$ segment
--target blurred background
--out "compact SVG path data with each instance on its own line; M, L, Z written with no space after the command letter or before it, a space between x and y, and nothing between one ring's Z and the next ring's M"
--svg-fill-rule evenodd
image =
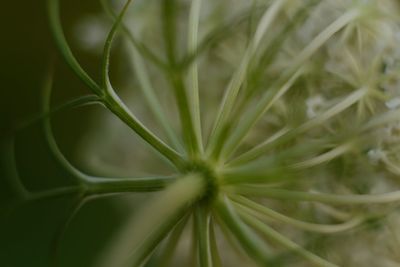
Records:
M0 20L1 30L0 57L2 63L0 67L1 86L0 93L0 133L1 139L0 194L0 266L11 267L80 266L91 266L94 254L101 253L102 246L115 228L126 215L113 204L112 200L101 200L93 201L84 206L70 225L64 239L60 234L63 230L65 221L71 212L77 205L77 196L60 197L49 200L20 203L15 191L15 177L18 177L29 191L39 191L51 188L74 184L74 180L64 171L50 155L39 122L17 130L26 121L40 113L40 91L51 62L55 62L55 83L52 99L53 106L89 92L83 85L61 61L54 46L48 25L45 0L37 1L6 1L2 3ZM97 78L99 73L97 53L77 46L78 41L75 37L81 18L98 14L100 10L99 1L87 1L71 0L62 2L62 18L66 34L81 63L91 75ZM89 116L97 108L87 107L57 114L53 124L57 142L67 158L76 159L77 147L83 135L89 128ZM61 248L56 248L60 238L63 239Z

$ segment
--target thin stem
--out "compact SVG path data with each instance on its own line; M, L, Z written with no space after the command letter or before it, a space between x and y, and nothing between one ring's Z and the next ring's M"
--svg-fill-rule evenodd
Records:
M85 187L92 193L112 193L121 192L144 191L153 191L161 189L170 181L171 177L159 177L137 178L130 179L128 178L106 178L90 176L82 172L71 164L65 157L59 148L53 134L51 127L50 118L46 117L43 121L43 125L47 143L53 155L63 168L76 178L79 181L80 185ZM42 109L45 114L49 112L50 97L53 82L51 73L50 72L43 87L43 98ZM57 195L56 191L53 192Z
M167 74L174 91L174 95L177 103L181 124L181 126L185 141L188 153L192 158L198 157L198 153L200 150L199 138L197 138L198 134L195 127L192 117L193 116L190 108L189 103L188 96L186 92L186 87L182 77L182 73L180 71L176 72Z
M242 85L246 78L246 76L250 63L256 52L262 38L271 26L273 21L286 1L282 0L283 1L276 1L266 10L259 23L255 35L249 45L243 57L239 67L234 74L227 87L216 118L212 132L209 138L209 142L207 148L207 152L210 156L215 154L215 150L220 144L223 133L230 113L233 108Z
M89 197L79 196L75 204L74 202L72 206L69 210L67 215L64 220L64 222L60 225L56 235L55 236L52 241L53 245L52 253L53 255L53 266L58 266L59 257L61 253L61 247L63 239L69 226L82 207L89 201Z
M313 167L324 163L332 160L346 153L352 149L353 149L355 143L350 141L336 147L329 151L319 155L307 160L292 164L291 167L297 169L303 169Z
M299 220L286 216L256 202L244 197L238 196L232 196L231 198L236 202L246 207L247 211L258 217L262 216L271 219L284 223L285 223L303 230L308 231L326 234L332 234L340 232L347 231L361 224L364 220L364 218L360 216L356 216L349 220L342 223L336 224L324 224L312 223Z
M143 261L154 249L165 236L180 220L187 209L198 199L205 193L206 187L204 179L196 175L189 175L179 179L162 191L146 205L140 210L138 215L132 217L127 224L128 227L117 236L115 240L115 245L110 252L108 258L105 254L105 258L100 261L102 266L139 266Z
M44 119L48 118L57 113L63 111L71 109L88 105L97 104L101 104L102 102L101 98L100 98L96 95L84 95L86 96L81 96L61 104L53 108L47 112L43 112L39 114L33 116L20 124L16 127L16 131L19 131L31 125Z
M228 227L230 231L236 238L239 242L243 248L249 255L252 258L262 266L270 266L271 260L270 253L270 249L266 245L241 219L235 210L233 206L226 196L220 196L216 203L215 207L218 213L218 215L222 220L224 224Z
M133 34L127 26L122 22L121 23L121 27L123 32L134 47L150 61L156 65L158 67L163 70L167 69L166 63L164 62L150 50L147 46L140 42L135 38ZM109 0L100 0L102 7L103 8L105 12L110 18L115 20L117 18L117 14L115 13L110 5Z
M148 129L135 117L124 103L120 100L118 96L114 94L111 98L106 98L105 104L108 109L112 112L119 118L128 126L136 132L143 140L157 151L176 167L177 169L181 169L185 166L185 162L180 154L165 143L155 135Z
M272 107L274 103L284 95L293 85L298 78L305 71L301 68L297 72L296 71L285 84L280 87L273 89L267 91L267 92L258 103L254 109L250 109L247 113L243 114L242 122L243 122L229 138L221 153L221 157L224 159L229 157L237 148L241 143L251 129L268 110Z
M198 68L197 61L194 61L190 68L189 72L191 93L190 96L191 103L195 130L197 141L199 145L200 153L202 154L204 149L203 148L202 134L201 119L201 112L199 94L199 87ZM192 3L189 18L189 34L188 47L189 53L194 53L198 48L198 36L200 15L201 5L201 0L194 0Z
M215 231L214 220L214 218L211 218L210 223L210 246L212 261L212 266L215 267L222 267L219 251L217 243L217 239Z
M197 153L200 151L199 147L200 147L197 129L194 124L192 110L189 105L189 101L185 84L182 76L183 72L178 67L178 57L176 51L177 47L176 40L176 20L177 4L175 0L163 0L162 5L162 12L163 34L167 58L170 69L166 74L169 81L172 87L178 108L182 131L188 152L189 156L193 158L198 157Z
M171 125L166 117L165 113L160 106L162 106L159 100L156 95L155 91L152 85L145 65L142 57L136 47L132 47L131 50L133 62L134 67L140 84L140 88L144 95L148 105L151 111L154 115L158 122L163 128L169 140L174 146L177 150L178 149L182 151L182 145L173 129L172 129Z
M102 88L90 77L80 65L74 56L70 48L63 32L60 18L59 9L59 0L47 0L47 6L50 23L49 22L54 37L57 45L64 59L69 66L78 77L98 96L102 96L103 92Z
M198 259L199 267L209 267L213 266L212 263L212 259L210 241L210 215L207 210L205 206L200 204L196 208L194 214L194 220L195 234L198 244L197 243L198 253Z
M133 0L127 0L120 13L116 18L108 35L104 46L102 64L102 84L103 88L107 93L112 95L116 93L114 91L110 82L109 75L109 68L110 60L112 45L118 30L129 6L132 1Z
M160 247L161 251L158 251L152 255L144 267L163 267L170 266L170 263L181 237L183 232L190 217L190 214L187 214L175 227L170 234L163 247Z
M338 266L306 250L270 227L249 214L242 209L239 209L239 213L241 217L244 221L264 234L264 235L278 243L291 251L295 252L307 260L311 262L314 266L327 267L338 267Z
M392 192L377 194L353 195L334 194L324 193L316 193L296 191L280 189L262 187L247 185L241 185L230 189L234 192L244 195L265 197L268 198L279 199L287 201L289 200L298 201L306 201L326 203L340 205L362 205L383 204L396 202L400 201L400 191L396 191Z
M362 99L367 93L367 88L360 88L349 95L338 103L314 118L305 122L299 126L296 127L289 130L282 130L282 134L272 140L272 142L270 138L253 148L234 159L229 163L229 166L235 166L247 163L257 158L262 155L267 151L275 146L291 140L301 134L317 126L324 125L326 121L332 118L345 110Z
M242 127L238 127L237 130L228 141L227 147L224 149L223 156L227 157L228 156L235 151L235 150L251 128L272 105L279 98L288 90L303 70L298 68L308 59L330 38L337 32L359 16L359 11L355 10L351 10L338 18L323 31L319 34L305 47L294 61L293 65L283 77L287 81L281 88L276 91L276 93L266 92L254 111L250 111L243 120L245 123ZM291 77L288 80L287 77Z

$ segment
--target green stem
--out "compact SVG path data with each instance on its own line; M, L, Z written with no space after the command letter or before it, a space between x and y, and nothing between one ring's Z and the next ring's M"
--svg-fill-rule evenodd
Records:
M186 210L197 200L201 198L206 191L206 184L202 177L195 175L188 175L178 179L164 190L160 192L157 196L141 209L137 215L132 217L128 223L126 228L115 238L115 245L108 255L104 255L100 262L100 266L140 266L145 258L150 254L159 243L173 227L183 216Z
M157 151L167 159L178 169L183 169L185 165L185 162L180 154L166 144L156 136L141 123L129 110L125 105L119 98L119 97L115 95L110 98L106 98L105 104L109 109L112 112L132 129L144 140Z
M198 242L198 257L199 267L212 267L212 259L210 243L210 215L207 211L206 207L200 203L196 208L194 214L194 219L195 235Z
M244 221L250 225L264 234L264 235L290 250L297 253L304 258L309 261L315 266L324 267L338 267L338 266L306 250L270 227L249 214L241 209L239 209L240 216L242 217Z
M302 68L294 73L292 77L284 84L281 87L273 88L266 93L255 107L254 109L250 109L247 113L243 114L243 118L242 119L243 123L237 127L235 132L232 133L222 150L221 155L223 159L229 158L230 155L235 152L237 148L241 143L251 129L260 119L272 106L275 102L279 99L292 87L294 83L303 72Z
M256 32L245 53L239 66L239 67L233 75L225 91L224 97L221 103L219 111L216 118L212 132L209 139L209 143L207 147L207 154L217 156L218 152L216 148L220 147L221 138L224 138L223 133L230 114L233 108L243 83L245 81L247 72L252 59L253 58L264 35L271 26L273 21L286 1L282 0L283 1L275 1L270 8L266 10L257 27Z
M180 149L182 152L182 146L176 134L172 128L171 125L166 117L164 110L162 110L160 102L157 97L154 89L151 84L150 79L141 55L136 47L132 47L131 51L132 51L133 64L140 84L140 87L151 110L158 122L163 128L169 140L174 146L176 149Z
M174 95L178 106L179 114L182 127L182 130L188 151L189 155L193 158L197 157L200 150L199 138L197 138L198 134L196 131L194 123L192 117L192 113L190 108L185 86L184 82L182 78L182 74L178 70L178 73L169 73L168 76L174 91Z
M229 166L236 166L247 163L251 161L256 159L261 156L267 151L278 145L289 141L301 134L306 132L314 127L324 125L326 121L334 117L359 101L367 94L367 88L361 88L350 94L338 103L319 115L318 115L312 119L307 121L300 125L295 128L289 129L285 128L280 131L272 137L269 138L265 141L229 162Z
M248 255L252 258L262 266L270 266L271 260L270 250L262 240L244 223L235 210L233 206L226 196L220 196L217 200L215 208L223 222L229 228L230 232L234 235Z
M107 93L111 95L115 94L115 92L112 87L110 82L109 75L109 70L111 51L114 39L121 24L124 16L132 0L127 0L122 10L118 16L116 18L108 35L104 46L102 64L102 85L103 89L105 89Z
M303 230L325 234L332 234L350 230L359 225L364 221L362 216L356 216L349 220L342 223L336 224L322 224L306 222L299 220L286 216L256 202L244 197L238 196L232 196L231 198L236 202L242 205L247 209L247 211L258 217L262 216L277 221L288 224Z
M175 227L168 237L168 238L163 246L156 250L161 250L154 253L150 258L144 267L164 267L169 266L172 259L177 248L178 243L186 226L188 219L190 218L190 214L187 214Z
M306 201L326 203L340 205L361 205L384 204L400 201L400 191L396 191L392 192L377 194L353 195L334 194L322 193L314 193L304 192L270 188L255 186L246 185L243 185L232 188L235 193L252 196L256 196L277 199L285 200L286 201L290 200L297 201Z
M197 61L194 61L190 68L189 73L190 80L191 84L191 103L195 130L196 138L201 154L203 153L202 131L201 122L201 114L199 94L199 87L198 68ZM188 47L189 53L194 53L198 48L198 35L201 5L201 0L194 0L192 3L189 18L189 36Z
M122 22L121 23L122 30L125 35L126 35L128 39L137 50L144 55L147 59L153 63L158 67L163 70L167 70L167 65L157 56L145 45L137 40L127 26ZM105 12L110 18L115 20L117 18L117 14L114 12L109 3L111 1L107 0L100 0L102 7L103 8Z
M70 48L63 32L60 18L59 9L59 0L47 0L47 6L50 23L49 22L54 37L57 45L64 59L72 70L96 95L101 96L103 95L103 91L99 85L90 77L80 65L74 56Z
M215 231L214 220L214 218L211 218L210 225L210 246L212 261L212 266L215 267L222 267L219 251L217 243L217 239Z

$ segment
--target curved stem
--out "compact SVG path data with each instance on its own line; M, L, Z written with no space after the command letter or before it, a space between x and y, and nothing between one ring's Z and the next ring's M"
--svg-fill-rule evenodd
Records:
M185 167L186 163L181 154L180 154L166 144L149 130L133 115L125 104L121 101L117 95L114 95L110 98L106 98L105 104L109 109L112 112L132 129L147 143L173 164L176 168L180 170Z
M49 22L54 37L57 45L64 59L77 76L98 96L102 96L103 92L102 88L90 77L80 65L74 56L72 52L64 35L61 23L59 11L59 0L47 0L47 6L50 23Z
M257 196L276 199L286 200L301 201L306 201L326 203L340 205L360 205L383 204L391 203L400 201L400 191L396 191L392 192L377 194L353 195L334 194L324 193L313 193L280 189L269 188L245 185L241 185L230 189L239 194L247 195L252 196Z
M154 249L174 225L178 223L187 209L190 206L205 193L206 187L204 179L196 175L188 175L177 180L156 196L146 205L141 209L137 215L132 217L127 223L127 227L116 237L115 242L116 245L108 255L104 255L100 262L100 266L139 266L142 262Z
M177 246L179 242L183 232L189 219L191 214L189 212L175 227L172 231L167 238L168 238L161 248L157 249L162 251L156 251L149 259L144 267L165 267L170 266L170 263L174 255L174 253L177 249Z
M301 169L313 167L332 160L337 157L342 155L354 148L354 142L350 141L336 147L329 151L304 161L292 164L291 167L297 169Z
M252 258L262 266L270 266L271 259L270 250L262 240L245 224L239 216L231 203L226 196L220 196L216 203L216 208L218 215L222 220L224 224L228 227L230 231L236 238L240 243L243 248L249 255Z
M295 128L289 129L283 128L280 132L279 136L276 138L270 138L255 147L251 149L229 162L229 166L235 166L247 163L251 161L256 159L261 156L267 151L275 146L291 140L300 134L306 132L316 126L323 125L327 121L348 108L362 99L367 93L367 88L361 88L350 94L338 103L319 115Z
M338 267L338 266L308 251L284 236L270 227L249 214L242 209L239 209L239 213L241 217L244 221L264 234L264 235L278 243L291 251L295 252L309 261L315 266L324 267Z
M337 224L324 224L312 223L299 220L286 216L256 202L241 196L232 196L231 198L236 202L240 204L255 216L260 217L260 215L280 222L285 223L303 230L308 231L326 234L332 234L349 230L361 224L364 221L362 216L356 216L349 220L345 222Z
M121 23L122 30L125 35L126 35L128 39L136 49L146 57L150 61L163 70L167 69L167 67L165 63L158 57L145 45L141 43L135 38L133 34L126 25L122 22ZM117 15L113 10L109 3L111 1L107 0L100 0L102 8L103 8L105 12L110 18L115 20L117 17Z
M102 83L103 89L105 89L108 94L115 94L115 91L114 91L110 82L109 75L109 68L111 52L112 46L117 32L120 26L128 8L132 0L127 0L122 9L120 13L116 18L108 35L104 46L102 62Z
M140 84L140 88L143 93L152 113L153 113L158 122L163 128L169 140L174 146L176 149L183 150L182 145L177 135L172 128L170 123L165 114L165 111L161 109L161 104L158 98L152 85L142 57L136 47L132 47L131 50L132 56L131 56L136 73Z
M224 97L221 103L219 111L217 115L207 148L207 153L210 155L214 155L218 151L215 151L220 145L223 132L226 127L227 120L231 111L233 108L242 85L245 80L249 65L257 50L262 38L271 26L273 21L286 1L282 0L283 1L276 1L266 10L257 27L256 33L249 45L243 57L239 67L233 75L225 91Z
M298 78L305 71L301 68L293 74L288 81L281 86L276 88L273 88L267 91L259 102L254 109L250 109L247 113L243 114L243 118L242 119L243 123L237 127L235 132L231 135L225 145L222 149L221 156L223 159L227 159L231 154L235 152L238 147L251 129L260 119L272 106L275 102L283 96L293 85Z

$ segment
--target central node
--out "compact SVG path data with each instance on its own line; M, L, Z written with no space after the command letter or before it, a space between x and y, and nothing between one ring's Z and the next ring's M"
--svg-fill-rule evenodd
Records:
M201 176L206 182L207 186L206 191L204 195L201 199L203 201L207 201L207 202L213 199L216 195L218 191L218 180L217 175L213 167L208 163L204 161L193 161L189 163L188 163L184 170L184 173L189 174L197 174Z

